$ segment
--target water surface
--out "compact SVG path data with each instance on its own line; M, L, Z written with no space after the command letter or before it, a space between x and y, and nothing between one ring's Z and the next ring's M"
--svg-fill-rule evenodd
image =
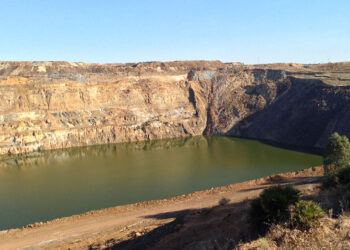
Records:
M271 174L297 170L321 164L321 157L315 155L292 151L270 146L257 141L223 137L198 137L166 140L85 147L43 152L27 155L8 157L1 157L0 162L0 229L18 227L38 221L45 221L59 217L82 213L90 210L156 199L160 199L210 188L248 180L266 176Z

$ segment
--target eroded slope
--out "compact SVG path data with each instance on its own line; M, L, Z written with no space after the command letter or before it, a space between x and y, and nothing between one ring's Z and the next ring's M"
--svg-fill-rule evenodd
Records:
M292 64L260 65L224 64L220 62L198 61L200 62L177 62L163 63L157 62L134 64L95 64L56 62L0 62L0 154L32 152L31 151L78 146L199 135L203 133L238 136L268 140L286 144L313 147L323 147L328 136L334 131L350 136L349 120L350 90L347 86L350 82L350 63L319 65L302 65Z

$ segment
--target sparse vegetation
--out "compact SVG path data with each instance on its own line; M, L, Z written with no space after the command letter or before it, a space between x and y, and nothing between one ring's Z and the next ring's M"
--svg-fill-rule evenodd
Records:
M325 213L322 208L321 209L317 203L313 201L308 201L302 200L298 202L297 202L292 212L291 221L291 225L295 228L302 230L309 230L309 229L319 225L320 223L320 219L325 216Z
M302 231L298 229L293 229L279 225L273 226L269 232L263 237L253 241L239 245L235 249L243 250L260 249L266 249L266 245L270 250L274 249L278 250L283 249L303 249L307 250L326 249L350 249L349 227L350 223L350 218L346 216L342 216L335 219L327 218L323 219L319 227L315 227L308 231Z
M290 215L289 206L296 204L299 200L299 191L294 188L290 186L275 186L267 189L262 192L258 198L252 201L251 206L249 213L249 222L259 231L264 231L268 229L271 224L283 222L289 219Z
M338 171L337 176L337 180L339 184L346 185L350 184L350 166L348 166L343 168L342 168Z
M290 215L288 223L281 223L277 220L272 221L273 223L265 236L254 241L239 245L236 249L262 249L266 246L271 249L350 249L350 220L349 216L350 206L350 143L347 137L334 133L329 139L325 152L324 159L324 175L322 181L322 189L313 199L317 200L320 204L313 201L302 200L295 202L295 206L290 206ZM259 217L263 218L267 217L266 212L273 213L272 210L266 210L267 205L262 203L262 195L252 202L249 217L252 222L256 221ZM272 205L279 199L272 198L264 200ZM282 193L278 194L273 194L272 197L279 197ZM288 211L284 210L285 218ZM324 209L328 210L328 217ZM275 192L281 192L276 189Z
M236 249L281 249L350 249L350 218L348 212L350 209L350 189L345 185L336 185L333 189L320 191L317 198L323 202L323 205L327 204L331 211L338 210L335 214L331 213L327 216L323 209L314 201L310 201L300 200L292 207L290 219L287 223L276 223L272 224L264 236L256 240L238 245ZM338 173L345 177L344 180L348 177L348 170L343 170Z
M324 189L328 189L333 188L337 186L337 182L336 177L334 174L328 173L324 175L322 179L322 188Z

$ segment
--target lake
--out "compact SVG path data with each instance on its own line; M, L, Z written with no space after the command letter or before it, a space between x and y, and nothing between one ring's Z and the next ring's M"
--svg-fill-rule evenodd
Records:
M198 136L194 137L154 141L95 146L40 152L27 155L9 156L0 157L0 229L5 229L23 226L27 224L85 212L90 210L97 209L149 200L160 199L258 178L273 174L297 170L322 164L322 158L317 155L293 151L271 146L258 141L234 138L214 136Z

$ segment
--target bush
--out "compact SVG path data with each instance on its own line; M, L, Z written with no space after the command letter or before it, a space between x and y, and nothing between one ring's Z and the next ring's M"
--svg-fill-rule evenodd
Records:
M343 185L347 185L350 184L350 166L348 166L340 169L331 173L325 173L322 180L322 188L324 189L328 189L338 187L339 184Z
M347 137L345 136L341 136L337 133L335 133L331 135L331 136L328 140L324 154L324 165L325 173L327 174L348 165L350 162L350 143Z
M337 174L337 178L339 183L345 185L350 184L350 166L346 167L345 167L339 170Z
M290 218L289 206L293 205L299 201L299 191L290 186L274 186L263 191L258 198L252 201L250 210L248 220L252 225L256 226L259 231L264 231L269 228L270 224L283 222Z
M292 214L291 222L292 226L301 230L308 230L311 228L320 224L320 220L323 216L324 218L325 213L319 206L318 204L312 201L307 201L301 200L295 204L295 208Z
M322 179L322 188L325 189L335 188L337 186L337 182L336 175L334 174L328 173L324 175Z
M267 216L267 212L265 210L262 205L261 198L255 198L251 203L251 205L248 216L248 222L251 224L256 227L257 231L262 232L266 231L269 227Z

